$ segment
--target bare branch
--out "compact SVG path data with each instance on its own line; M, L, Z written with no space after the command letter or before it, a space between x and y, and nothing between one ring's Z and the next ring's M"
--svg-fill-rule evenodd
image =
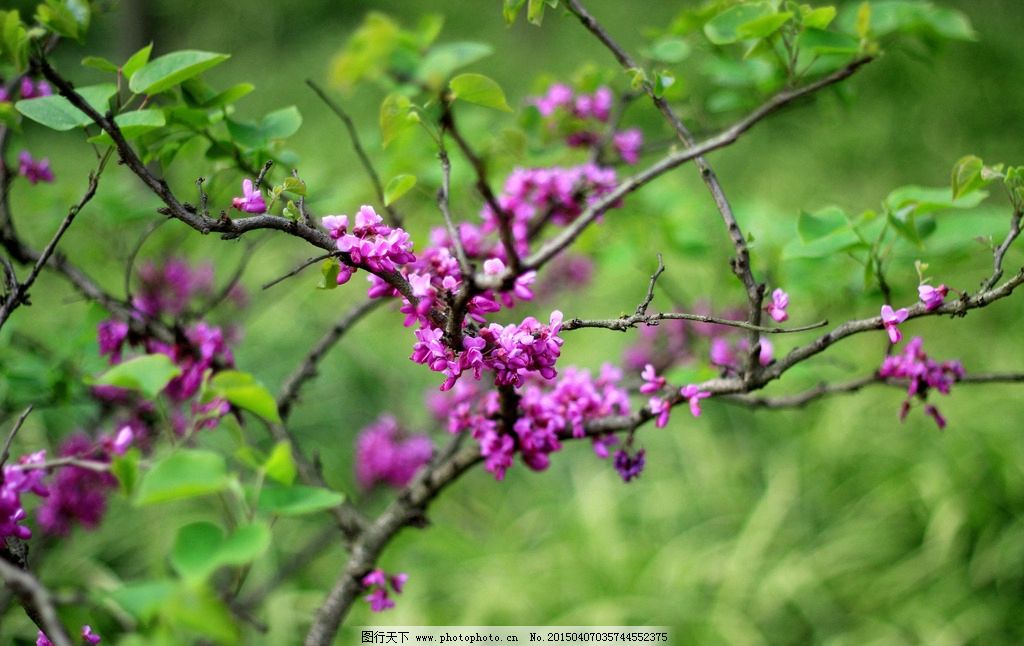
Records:
M641 325L655 325L664 320L685 320L716 324L764 333L777 334L802 332L823 327L829 324L827 320L803 326L786 328L753 325L745 321L731 320L708 316L684 313L669 312L650 314L634 314L613 319L589 320L574 318L567 321L561 326L561 331L570 331L582 328L601 328L618 331L623 331Z
M386 204L383 185L370 159L363 147L353 120L341 106L329 97L314 81L307 79L306 83L319 97L343 122L348 132L351 143L362 165L373 185L379 200L389 216L389 223L393 226L401 226L402 218L393 206Z
M20 430L29 415L33 411L33 406L29 405L21 414L14 424L5 441L2 450L0 450L0 468L4 465L10 456L9 449L15 437Z
M466 254L459 230L455 227L450 210L450 178L451 170L450 161L446 150L443 145L443 133L442 135L442 143L439 155L442 171L442 185L437 196L438 207L442 214L444 219L446 230L453 246L458 264L465 281L471 282L473 277L473 271Z
M1011 219L1011 224L1008 232L1004 240L994 251L993 256L993 272L991 276L982 283L981 289L986 290L991 289L1003 275L1003 264L1004 258L1009 248L1020 234L1021 230L1022 211L1019 208L1014 210Z
M263 285L261 289L265 290L278 284L300 273L309 266L337 255L336 251L313 257L308 259L294 269L283 275Z
M15 593L28 616L46 635L55 646L71 646L72 644L67 632L58 618L54 603L53 595L33 574L14 565L0 551L0 576Z

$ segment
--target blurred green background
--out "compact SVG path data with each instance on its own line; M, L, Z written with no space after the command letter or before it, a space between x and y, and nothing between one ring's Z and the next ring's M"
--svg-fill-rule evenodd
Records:
M680 643L992 644L1024 641L1024 444L1020 387L962 385L938 402L951 425L942 433L916 409L902 426L896 418L903 393L881 388L819 402L799 411L755 413L713 400L698 421L679 410L668 427L640 433L649 460L642 478L627 485L583 443L566 446L546 473L533 473L517 464L502 483L476 468L434 503L427 531L406 529L384 554L384 569L409 572L410 582L394 611L374 616L360 601L347 622L357 625L666 625ZM876 207L890 190L903 184L946 185L952 163L971 152L990 162L1023 163L1024 53L1018 45L1024 6L1013 0L942 1L968 14L978 42L949 44L929 59L920 47L896 45L848 82L844 97L833 92L764 121L735 145L710 157L753 244L755 271L790 292L793 323L876 314L881 297L864 289L861 269L847 258L781 262L781 249L795 236L797 213L835 203L852 213ZM587 63L610 66L610 56L572 20L550 11L543 28L503 24L498 1L160 1L124 3L127 14L99 17L87 45L61 50L60 66L84 84L94 72L76 67L84 54L126 55L152 38L156 54L184 47L232 53L232 59L208 75L220 86L248 79L258 87L238 108L246 118L295 103L305 119L293 141L314 213L351 213L374 197L338 122L303 83L306 77L326 81L329 61L368 10L382 10L409 26L427 11L446 15L442 40L490 41L496 54L471 68L498 79L514 106L542 87L533 77L568 78ZM687 304L705 298L720 309L740 302L742 292L724 262L730 245L695 171L688 166L634 196L580 243L601 262L591 289L536 306L545 315L556 304L567 316L609 317L636 307L659 251L666 254L666 283ZM406 361L413 342L397 311L377 311L331 353L292 418L292 428L323 460L328 481L379 510L385 496L358 494L351 473L351 446L358 430L387 410L415 429L427 424L422 395L437 386L436 376ZM312 254L301 243L278 236L252 236L259 246L202 237L171 222L146 241L140 260L174 254L214 263L223 280L245 254L254 254L243 282L253 297L247 311L219 310L217 320L244 328L236 359L275 390L308 348L361 294L362 277L336 292L315 290L315 269L265 292L258 288ZM137 511L115 498L108 520L97 533L77 532L39 558L40 575L58 588L83 584L98 596L124 580L160 574L177 526L217 512L198 505ZM115 293L121 293L125 261L158 205L122 168L113 168L63 248ZM990 272L991 254L973 236L1003 236L1010 213L998 194L981 209L942 216L927 248L897 253L888 276L898 304L916 299L915 258L928 262L935 281L971 290ZM968 371L1020 371L1024 358L1018 327L1024 305L1015 297L956 321L929 317L904 326L938 359L961 358ZM70 360L87 373L99 370L93 326L104 314L75 296L58 277L46 274L8 328L56 347L47 364ZM30 126L18 143L51 158L59 183L16 190L12 198L18 223L37 247L83 188L91 149L74 136L57 136ZM339 544L271 594L261 614L271 633L248 635L245 643L295 643L344 561ZM877 367L884 346L881 333L858 336L787 374L769 393L794 392L817 381L864 375ZM590 0L587 5L627 47L637 48L648 26L665 26L688 2ZM368 90L344 97L384 178L428 160L381 151L375 111L382 95ZM563 362L590 367L617 360L636 335L586 330L567 334ZM82 426L92 413L88 406L60 406L36 413L18 440L18 450L30 450ZM286 520L276 525L273 552L253 571L254 588L320 529L321 522ZM441 219L431 204L437 169L428 168L414 194L400 203L418 240ZM222 205L237 191L238 173L220 173L183 157L170 170L174 186L186 195L196 175L212 175ZM511 118L469 106L459 119L482 147ZM466 165L456 158L453 180L455 212L473 217L479 206ZM0 618L0 641L30 635L28 620L16 608ZM626 117L656 139L665 135L651 109L639 105ZM5 372L28 371L24 355L7 354ZM777 356L811 336L775 339ZM1013 250L1006 267L1019 268L1023 254ZM692 75L685 62L677 71L685 87ZM729 121L697 123L702 133ZM103 626L102 612L82 615ZM663 293L654 307L673 307ZM345 628L341 644L358 638Z

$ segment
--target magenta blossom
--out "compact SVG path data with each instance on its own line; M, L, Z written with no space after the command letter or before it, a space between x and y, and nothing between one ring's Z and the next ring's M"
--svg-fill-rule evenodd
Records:
M401 594L409 576L402 572L388 577L383 570L378 568L373 570L363 577L361 582L364 588L370 590L369 594L364 597L368 602L373 612L382 612L394 607L395 603L390 597L388 586L397 594Z
M656 416L655 426L661 428L667 425L670 417L671 405L668 401L658 397L650 397L648 404L653 416Z
M933 287L929 285L923 284L918 287L919 297L928 311L934 310L942 305L949 289L946 285L941 284L937 287Z
M31 184L35 184L41 181L51 183L54 181L55 177L51 169L48 158L44 158L40 160L34 160L28 151L22 150L18 156L19 163L18 174L26 178Z
M883 325L887 332L892 344L898 343L902 338L902 334L897 326L908 318L909 313L907 309L903 308L894 311L890 305L886 304L881 307L881 317Z
M29 77L24 77L20 84L20 94L23 99L27 99L38 98L52 95L52 88L44 79L34 83Z
M630 455L627 449L620 449L615 453L614 462L614 467L622 478L624 482L628 482L640 476L645 466L645 450L640 448L635 455Z
M249 179L245 179L242 184L243 190L243 197L235 197L232 201L232 207L238 210L250 213L259 214L266 212L267 206L260 189L254 187L253 182Z
M711 393L707 391L701 391L697 385L689 384L680 389L680 395L688 400L691 413L695 417L701 416L700 400L711 396Z
M387 415L382 417L360 433L357 440L356 456L357 466L357 478L363 489L368 489L379 482L398 488L405 486L415 474L432 456L433 446L429 438L424 435L405 436L401 432L395 419Z
M623 161L631 165L636 164L639 160L639 156L643 143L643 136L641 130L634 128L618 132L613 137L612 142Z
M779 287L772 292L772 302L767 305L765 309L774 321L781 322L788 320L788 313L786 312L789 302L788 294Z

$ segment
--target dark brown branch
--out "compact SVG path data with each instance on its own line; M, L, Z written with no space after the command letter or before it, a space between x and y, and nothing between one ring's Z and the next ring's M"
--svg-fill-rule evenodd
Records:
M641 325L655 325L664 320L685 320L716 324L764 333L777 334L802 332L823 327L829 324L827 320L803 326L786 328L753 325L745 321L731 320L708 316L684 313L668 312L669 313L637 314L619 317L615 319L587 320L576 318L567 321L561 326L561 331L570 331L582 328L601 328L618 331L623 331Z
M658 279L664 273L665 269L662 254L658 252L657 256L658 264L656 271L651 275L647 292L644 299L636 308L635 314L639 316L645 316L648 308L653 300L655 287Z
M0 576L18 598L26 613L39 629L43 631L55 646L71 646L72 643L65 628L59 621L55 607L52 593L31 573L16 566L4 557L4 553L0 550Z
M308 259L294 269L283 275L263 285L261 289L265 290L279 283L300 273L309 266L337 255L335 252L332 252L313 257Z
M402 218L393 206L386 204L382 182L366 152L363 147L353 120L341 106L330 98L314 81L307 78L306 82L309 86L329 108L333 112L341 119L348 133L353 147L376 192L378 198L389 217L389 223L393 226L401 226Z
M450 161L446 150L443 145L443 129L442 131L442 142L439 155L442 171L442 184L437 196L438 207L443 216L446 230L450 239L463 277L465 281L471 282L473 277L473 271L471 267L462 242L461 234L454 224L450 209L450 178L451 170Z
M10 456L9 449L15 437L20 430L27 418L33 410L33 406L29 405L21 414L14 424L5 441L2 450L0 450L0 467L1 469Z

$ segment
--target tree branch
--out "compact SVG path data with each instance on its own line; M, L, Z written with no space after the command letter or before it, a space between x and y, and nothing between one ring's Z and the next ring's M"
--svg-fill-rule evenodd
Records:
M39 629L43 631L55 646L71 646L72 643L65 628L59 621L55 607L52 593L31 573L16 566L5 558L4 553L0 551L0 576L17 596L26 613Z
M1003 275L1003 264L1004 258L1009 248L1016 239L1021 234L1021 226L1022 212L1020 208L1016 208L1012 214L1010 227L1004 241L993 251L993 272L991 276L982 283L982 290L987 290L992 288Z

